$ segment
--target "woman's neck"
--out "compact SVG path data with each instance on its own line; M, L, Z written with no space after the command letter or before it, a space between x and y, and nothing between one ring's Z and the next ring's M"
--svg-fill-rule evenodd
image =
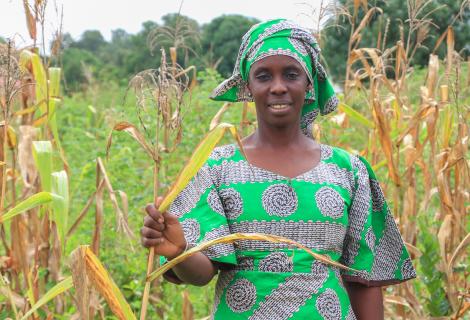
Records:
M257 130L245 141L250 145L247 147L261 148L282 148L293 147L301 145L308 144L312 143L312 140L305 136L301 131L299 126L276 127L265 125L259 122Z

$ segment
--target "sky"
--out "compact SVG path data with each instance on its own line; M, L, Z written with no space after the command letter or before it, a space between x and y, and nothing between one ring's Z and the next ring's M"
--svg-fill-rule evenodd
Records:
M143 22L150 20L160 23L163 15L179 11L181 0L140 0L122 1L100 0L48 0L45 29L46 39L51 39L54 32L60 25L60 13L63 8L63 15L62 30L71 34L74 39L78 40L81 34L86 30L99 30L106 39L110 40L112 30L121 28L132 34L139 32ZM181 13L195 19L201 24L209 22L214 18L223 14L239 14L264 20L272 18L285 18L293 20L307 27L311 28L315 26L313 17L322 0L284 0L280 1L266 0L185 0L182 6ZM4 38L14 38L17 45L26 45L31 43L27 29L22 0L0 0L0 36Z

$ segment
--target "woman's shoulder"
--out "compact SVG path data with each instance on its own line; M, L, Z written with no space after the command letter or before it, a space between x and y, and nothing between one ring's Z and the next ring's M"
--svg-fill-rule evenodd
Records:
M225 144L227 145L218 146L213 149L208 159L207 163L210 167L211 166L215 165L225 160L227 160L231 159L235 157L237 153L237 146L234 144Z
M343 168L347 168L351 170L357 166L357 162L360 161L360 156L354 151L348 151L345 149L340 147L324 144L320 144L321 152L321 158L323 162L335 164Z

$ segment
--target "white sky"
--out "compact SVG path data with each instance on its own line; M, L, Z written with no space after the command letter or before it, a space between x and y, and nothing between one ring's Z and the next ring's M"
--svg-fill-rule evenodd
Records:
M161 23L161 17L168 13L173 13L178 11L180 4L180 0L130 0L122 1L100 0L48 0L48 8L45 30L46 39L50 39L53 31L58 29L60 22L56 10L58 6L58 13L63 7L63 32L69 32L76 41L85 30L99 30L108 41L111 36L111 30L121 28L133 34L141 30L142 22L150 20ZM197 20L200 24L208 22L214 18L223 14L240 14L264 20L272 18L285 18L293 20L307 27L315 26L312 15L313 9L320 6L321 0L284 0L280 1L266 0L185 0L182 9L181 13ZM23 7L23 0L0 0L0 36L4 38L14 38L18 46L27 45L32 42L28 35Z

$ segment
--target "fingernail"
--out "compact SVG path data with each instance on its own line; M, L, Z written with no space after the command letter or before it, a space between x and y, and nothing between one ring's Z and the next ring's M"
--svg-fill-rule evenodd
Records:
M163 223L164 221L164 219L163 218L159 218L158 221L159 223Z

